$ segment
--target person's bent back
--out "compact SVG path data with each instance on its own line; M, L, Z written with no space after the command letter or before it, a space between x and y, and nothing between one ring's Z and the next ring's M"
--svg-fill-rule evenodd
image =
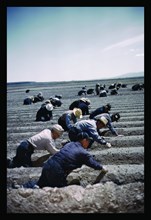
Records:
M72 172L74 169L79 168L83 165L86 165L94 169L98 170L102 170L103 166L94 159L92 155L89 154L86 150L89 144L90 138L87 133L83 132L82 132L78 134L78 141L76 142L71 142L66 144L59 152L54 155L49 159L47 161L44 165L41 176L40 177L37 183L37 185L41 188L46 186L55 187L60 187L67 186L67 181L66 179L70 172Z

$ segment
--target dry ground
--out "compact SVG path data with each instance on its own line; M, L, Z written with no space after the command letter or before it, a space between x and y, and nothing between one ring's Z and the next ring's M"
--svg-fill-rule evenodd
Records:
M119 112L121 116L120 121L114 124L119 133L125 135L122 137L113 137L109 132L105 138L111 142L113 148L107 149L95 142L89 152L96 156L94 157L107 167L109 171L99 184L91 185L99 172L85 166L72 172L68 178L69 181L75 179L80 181L80 186L75 185L62 188L62 189L47 187L43 189L12 189L11 186L13 179L21 184L30 179L38 178L41 172L41 167L29 168L22 168L7 169L7 212L10 213L144 213L144 90L136 91L132 91L131 86L138 82L143 83L144 78L134 78L132 79L125 79L119 80L123 83L127 83L127 88L120 88L118 95L109 95L103 98L93 95L88 96L91 102L91 107L90 111L107 103L112 104L111 112ZM72 82L50 86L47 84L42 84L30 87L30 94L37 94L40 90L46 99L57 94L62 94L63 105L53 110L53 119L48 122L34 122L36 113L42 103L37 103L27 106L23 105L23 101L25 95L26 86L8 87L7 94L7 157L14 157L17 146L22 140L35 134L45 128L49 128L52 124L57 123L57 119L64 111L68 109L70 103L79 98L77 95L78 91L86 84L88 88L94 88L96 81L86 82ZM35 152L33 156L33 161L48 152L42 151L40 152ZM57 141L59 149L61 146L61 141L68 138L66 131L61 138ZM102 83L107 86L116 80L107 80ZM83 117L87 118L88 116Z

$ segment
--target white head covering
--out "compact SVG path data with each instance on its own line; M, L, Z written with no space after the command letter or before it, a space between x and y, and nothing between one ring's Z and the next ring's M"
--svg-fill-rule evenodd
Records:
M51 103L47 103L49 104L46 104L46 108L48 111L52 111L53 109L53 105Z
M52 126L52 129L56 131L58 134L62 134L64 131L64 130L60 125L56 124Z

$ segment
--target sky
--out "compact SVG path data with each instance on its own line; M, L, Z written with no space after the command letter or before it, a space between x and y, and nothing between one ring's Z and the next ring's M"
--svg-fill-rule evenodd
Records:
M33 81L40 82L83 80L100 79L111 78L125 73L144 72L144 7L7 7L7 82Z

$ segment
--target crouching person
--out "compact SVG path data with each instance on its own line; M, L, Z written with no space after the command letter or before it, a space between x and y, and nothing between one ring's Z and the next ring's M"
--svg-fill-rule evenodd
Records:
M32 160L31 162L31 157L34 152L35 148L37 150L46 150L52 155L58 152L60 150L56 148L55 140L60 137L63 133L64 130L63 129L60 125L56 124L54 125L53 125L51 129L45 129L39 133L29 138L30 139L23 140L17 148L16 152L16 156L11 159L13 160L7 159L7 168L12 168L24 166L22 167L33 167Z
M58 124L59 124L63 127L64 131L69 131L70 129L71 127L72 129L73 123L74 125L77 121L77 120L82 118L82 110L78 108L74 108L73 110L69 110L64 112L59 118L58 120Z
M113 113L111 114L107 113L103 113L101 114L100 114L94 117L95 121L96 120L103 116L104 117L106 118L108 122L107 121L106 127L109 128L109 129L114 136L118 136L120 137L124 135L119 135L117 131L114 127L112 123L113 122L118 122L118 121L120 118L120 114L118 113ZM108 130L104 131L103 132L99 130L99 131L98 133L102 136L104 136Z
M53 109L53 105L50 103L45 103L47 104L42 104L42 105L38 111L37 110L36 117L36 121L47 121L51 120L53 116L52 113Z
M67 176L75 169L79 168L83 165L85 165L92 168L96 170L101 170L101 172L106 173L107 171L100 163L96 161L92 155L86 150L88 147L89 143L91 139L86 132L82 132L78 134L76 142L72 142L68 143L63 147L61 149L58 153L55 154L45 162L44 166L43 166L41 175L38 181L30 181L22 185L26 188L30 188L55 187L62 187L67 186Z
M95 119L81 120L75 123L73 127L70 129L68 134L70 141L76 141L77 139L77 134L82 131L87 133L92 139L90 142L89 147L90 148L94 142L95 141L102 145L104 145L109 148L111 147L111 144L105 140L101 135L100 137L99 130L107 126L108 120L103 116L102 116L96 120Z

